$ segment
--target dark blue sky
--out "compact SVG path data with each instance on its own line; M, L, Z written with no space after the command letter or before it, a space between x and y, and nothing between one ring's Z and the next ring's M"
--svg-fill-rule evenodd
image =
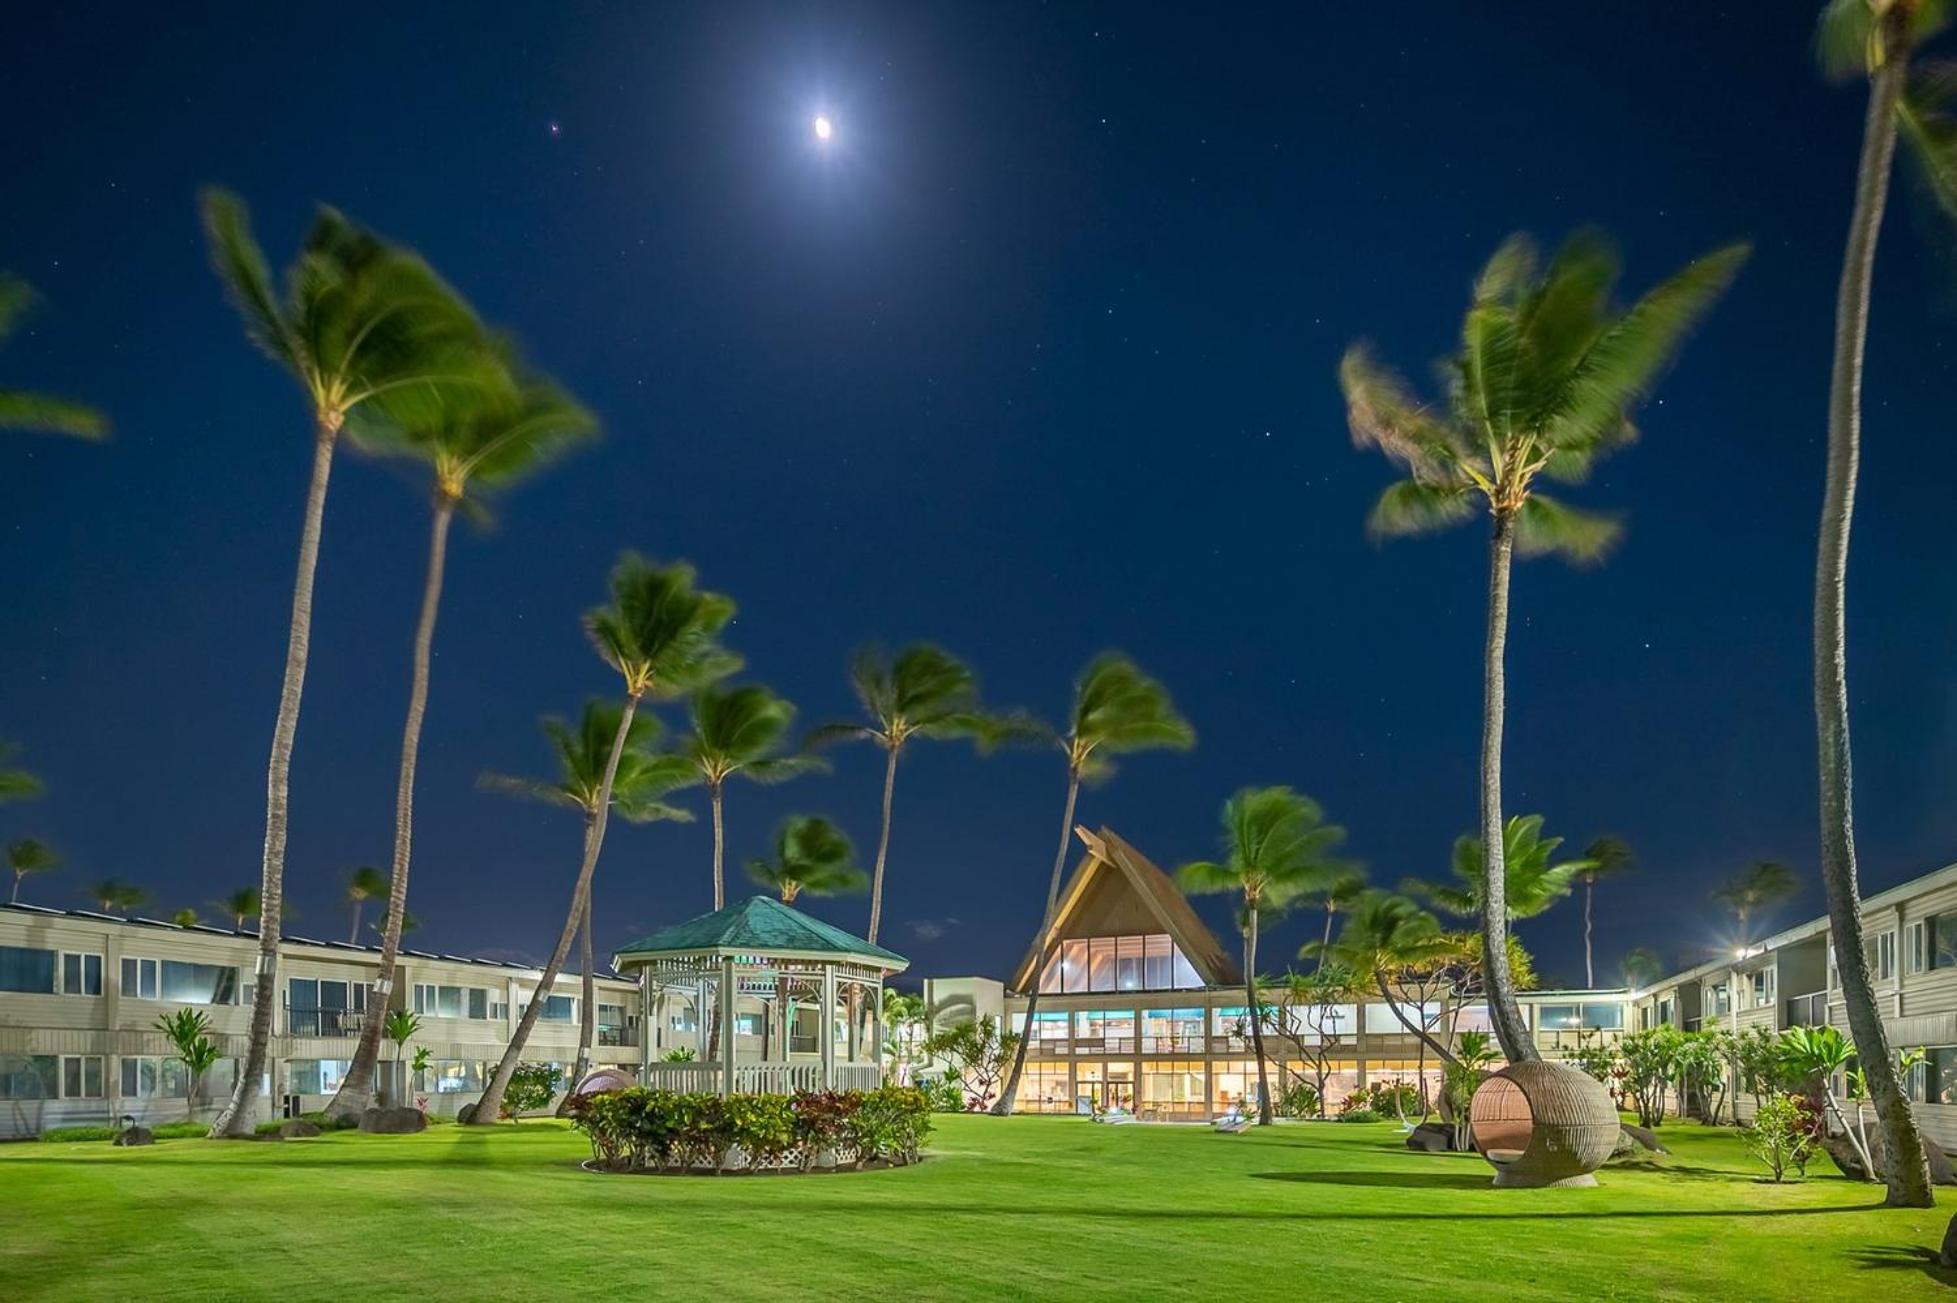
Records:
M1350 448L1333 368L1358 336L1413 375L1450 348L1473 272L1505 233L1601 223L1622 240L1633 290L1726 239L1755 240L1755 259L1643 414L1644 439L1571 497L1629 513L1627 542L1601 570L1532 562L1515 576L1508 800L1578 842L1612 829L1635 843L1644 868L1599 896L1601 959L1643 942L1671 952L1718 936L1705 891L1750 858L1788 858L1810 885L1781 923L1817 910L1808 625L1832 299L1863 101L1812 74L1808 6L1544 3L1276 7L1200 16L1186 6L592 4L162 10L72 4L14 17L15 72L0 85L0 262L38 284L47 304L0 358L0 378L94 399L118 424L106 447L13 438L0 447L0 734L22 742L52 787L45 802L0 810L0 835L44 835L72 861L29 898L73 906L85 881L114 873L150 888L158 914L256 880L266 760L307 459L305 412L292 382L249 350L206 265L192 199L207 181L238 188L279 264L323 200L416 247L603 417L605 440L511 497L497 529L453 546L423 761L412 904L432 948L545 952L575 870L576 822L476 791L477 772L543 767L535 719L613 685L576 628L619 548L688 558L743 607L730 639L812 722L848 710L843 658L858 640L934 638L974 662L993 701L1058 714L1081 662L1119 646L1167 681L1202 735L1193 754L1139 757L1081 806L1167 866L1211 851L1219 802L1243 783L1289 783L1319 797L1381 880L1443 872L1450 840L1474 821L1484 549L1478 530L1375 548L1361 521L1388 468ZM1864 877L1878 887L1940 866L1957 846L1957 568L1950 563L1951 236L1908 200L1893 207L1879 266L1850 617ZM305 933L342 934L336 882L356 862L384 863L426 509L409 476L347 455L332 484L294 792L288 883ZM887 916L918 973L1004 972L1035 924L1063 792L1058 758L923 744L900 773ZM598 876L601 946L707 907L709 836L702 825L616 830ZM827 777L729 795L730 859L758 854L781 813L820 810L874 844L878 758L863 750ZM1549 973L1580 977L1579 911L1568 905L1524 929ZM819 105L838 121L837 149L818 158L807 125ZM1278 960L1316 926L1289 923L1268 952ZM860 929L864 901L815 908Z

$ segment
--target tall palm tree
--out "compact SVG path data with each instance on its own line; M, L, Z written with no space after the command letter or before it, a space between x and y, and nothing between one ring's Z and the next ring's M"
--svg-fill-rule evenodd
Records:
M821 816L793 816L783 822L776 832L773 859L750 859L746 869L752 881L776 891L784 904L793 904L802 892L821 897L863 891L869 884L869 876L856 865L854 846L840 828Z
M867 939L874 943L879 935L897 762L906 745L913 739L975 738L984 746L997 736L998 721L981 712L977 681L971 670L943 649L927 644L913 644L891 657L877 646L860 647L851 656L847 675L868 721L831 723L811 731L806 744L814 747L838 740L864 740L884 749L886 756L879 837L872 873L871 900Z
M1375 536L1424 533L1472 519L1483 505L1491 523L1484 665L1479 827L1483 842L1497 849L1487 857L1482 925L1492 1021L1510 1061L1539 1057L1520 1010L1506 962L1507 915L1503 897L1501 768L1510 572L1513 556L1559 555L1576 562L1600 560L1619 534L1616 520L1573 508L1539 492L1539 480L1579 482L1599 459L1635 437L1630 413L1693 324L1732 280L1745 256L1745 246L1725 247L1686 267L1625 310L1611 302L1620 263L1602 236L1584 231L1570 238L1545 267L1528 238L1514 235L1495 252L1476 283L1445 403L1428 405L1359 345L1346 352L1340 372L1355 443L1378 448L1409 475L1384 491L1370 517Z
M21 800L35 799L44 794L45 788L43 781L31 771L12 763L21 750L17 744L0 739L0 804Z
M109 429L108 420L98 411L67 399L19 390L0 388L0 428L62 434L89 440L101 439ZM33 306L36 296L31 286L21 278L0 271L0 346L12 336L22 318Z
M171 922L181 928L189 928L201 926L201 919L197 910L193 907L185 907L176 911L171 917Z
M364 904L370 900L385 898L389 892L388 876L375 866L359 866L350 873L344 894L352 910L348 944L358 944Z
M1269 1125L1273 1119L1256 974L1260 916L1267 910L1280 909L1299 896L1323 887L1347 868L1330 853L1346 836L1343 828L1325 823L1322 810L1315 801L1286 787L1242 788L1223 807L1223 859L1186 863L1175 872L1178 884L1188 894L1229 892L1240 896L1244 912L1244 960L1245 992L1255 1048L1260 1095L1258 1125Z
M713 834L712 897L715 911L725 906L723 805L726 781L736 774L758 783L774 784L826 766L826 762L808 755L788 756L778 755L796 712L790 703L759 684L730 687L710 686L694 693L690 703L692 732L678 744L677 752L693 763L709 797Z
M1625 987L1636 990L1648 985L1664 975L1665 965L1657 952L1649 947L1636 947L1626 953L1620 963L1620 973Z
M7 865L14 877L9 903L18 903L20 888L24 879L33 874L49 872L59 867L62 862L54 850L42 841L32 838L22 838L9 843L6 848Z
M1740 950L1749 947L1752 941L1751 924L1762 912L1793 897L1799 890L1799 880L1794 870L1785 864L1773 861L1757 861L1711 892L1712 899L1733 913L1735 920L1735 941ZM1841 963L1839 940L1836 945L1838 968Z
M1537 916L1571 894L1577 882L1594 867L1588 858L1558 861L1553 857L1563 838L1541 836L1543 816L1512 816L1505 824L1503 842L1503 897L1506 921L1511 922ZM1464 918L1477 918L1482 912L1484 877L1482 844L1479 838L1463 834L1454 844L1451 863L1452 883L1431 883L1411 879L1403 888L1412 894L1423 895L1442 910Z
M594 698L586 703L576 728L557 717L547 717L541 724L556 760L557 775L548 781L485 773L478 782L487 789L576 810L583 816L586 838L597 822L605 773L623 709L616 704ZM691 811L665 803L663 797L698 780L690 763L682 756L660 753L653 748L662 727L651 715L634 715L612 777L610 811L631 823L693 820ZM589 891L579 921L582 998L580 1047L572 1078L573 1087L585 1077L595 1036L595 970L591 931L591 895Z
M147 892L140 888L115 878L109 878L90 885L87 889L88 897L102 913L119 913L126 917L147 900Z
M1614 835L1605 835L1594 840L1586 849L1582 858L1590 865L1578 875L1584 887L1584 942L1586 989L1595 989L1595 976L1593 958L1593 910L1594 888L1598 879L1622 874L1635 866L1635 855L1627 841Z
M627 552L610 575L610 604L587 613L584 628L601 658L622 676L626 696L598 787L595 814L585 836L581 863L560 937L473 1116L479 1125L496 1122L507 1085L545 1004L586 910L592 879L604 839L617 772L639 704L643 699L671 700L738 671L742 661L719 644L719 634L735 613L735 602L722 595L697 589L694 568L683 562L660 566Z
M1052 929L1067 852L1072 840L1077 799L1082 784L1106 782L1115 772L1114 756L1152 749L1186 750L1195 744L1194 728L1178 712L1165 686L1121 653L1109 651L1093 658L1076 680L1071 710L1065 731L1016 719L1009 724L1013 732L1044 736L1058 745L1066 759L1067 789L1040 933L1043 938ZM1013 1112L1031 1038L1018 1037L1013 1062L991 1112L1002 1117ZM1050 956L1051 946L1034 967L1034 983L1027 997L1026 1025L1031 1026L1040 1002L1039 978Z
M243 887L231 893L222 900L212 903L224 915L232 918L234 931L243 931L246 920L260 916L261 909L259 888L254 887Z
M321 209L289 273L283 296L276 291L265 257L252 235L245 206L234 194L213 188L201 195L202 212L216 271L242 317L248 339L292 374L305 394L313 424L312 466L301 530L281 691L268 763L266 828L261 866L259 948L254 982L268 997L254 1002L247 1048L231 1098L212 1123L211 1136L249 1136L276 1012L277 971L291 763L309 651L313 588L333 453L349 415L384 399L479 382L479 328L467 306L414 254L384 242L330 209Z
M1370 980L1403 1026L1449 1065L1457 1061L1452 1049L1432 1035L1430 1029L1405 1016L1393 993L1402 974L1463 959L1463 938L1445 931L1437 919L1409 897L1381 890L1370 890L1354 901L1335 941L1306 943L1302 954L1316 957L1321 964L1350 972L1362 980Z
M330 1117L356 1117L370 1105L399 951L410 874L415 776L429 690L433 639L443 586L450 526L459 509L486 521L485 494L508 488L596 430L595 422L585 410L549 383L531 380L508 392L494 383L412 404L391 404L386 421L351 425L357 443L423 463L431 473L431 528L428 561L411 657L411 682L397 777L395 829L385 917L374 987L353 1057L327 1112ZM484 365L493 370L501 361L489 357Z
M1866 77L1869 87L1854 202L1838 288L1830 388L1825 486L1818 541L1813 625L1822 869L1846 1012L1885 1138L1889 1204L1931 1207L1933 1194L1913 1113L1897 1076L1868 972L1860 913L1859 876L1853 837L1853 798L1846 659L1846 578L1861 434L1861 399L1874 262L1900 125L1916 147L1944 207L1957 214L1957 72L1933 64L1913 69L1925 42L1935 37L1952 15L1945 0L1829 0L1823 11L1818 47L1825 72L1837 78Z
M1355 866L1339 872L1321 887L1305 894L1311 903L1324 910L1325 918L1321 947L1329 947L1333 936L1337 913L1348 908L1368 890L1368 876L1364 868Z

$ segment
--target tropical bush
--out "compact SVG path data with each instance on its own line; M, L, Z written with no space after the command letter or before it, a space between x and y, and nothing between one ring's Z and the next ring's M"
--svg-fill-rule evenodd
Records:
M84 1124L52 1128L40 1133L39 1140L50 1143L67 1143L112 1140L118 1129L106 1124ZM192 1122L171 1122L148 1128L157 1140L199 1138L208 1135L209 1124Z
M1816 1143L1815 1120L1805 1100L1797 1096L1776 1092L1761 1100L1746 1136L1748 1149L1768 1167L1773 1182L1783 1182L1788 1167L1793 1167L1804 1179L1808 1160Z
M1396 1079L1391 1081L1370 1083L1365 1091L1366 1107L1378 1115L1395 1117L1418 1116L1422 1111L1418 1089L1411 1083Z
M618 1091L576 1095L570 1102L569 1115L591 1144L594 1164L611 1170L726 1171L737 1150L748 1170L792 1168L805 1171L828 1160L840 1165L880 1162L899 1165L915 1162L931 1128L932 1097L919 1088L887 1086L864 1092L808 1092L722 1096L635 1087Z
M1368 1123L1380 1120L1378 1114L1368 1107L1343 1108L1337 1121L1353 1123Z
M1317 1086L1310 1081L1292 1081L1282 1090L1276 1102L1277 1111L1280 1116L1292 1119L1312 1118L1319 1116L1320 1096Z
M516 1120L525 1112L535 1112L547 1108L564 1079L564 1073L557 1065L546 1063L522 1063L513 1070L501 1103L500 1116Z
M915 1085L929 1097L933 1112L963 1112L965 1103L964 1090L957 1078L948 1074L937 1078L920 1078Z

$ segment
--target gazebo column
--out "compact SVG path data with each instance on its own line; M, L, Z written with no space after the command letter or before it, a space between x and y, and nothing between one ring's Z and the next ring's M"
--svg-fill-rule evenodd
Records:
M652 1038L656 1024L654 1018L657 1011L651 992L650 969L643 966L640 970L640 988L641 1006L640 1035L641 1085L649 1085L649 1069L652 1059Z
M733 1094L735 1082L735 1019L736 1005L735 960L731 957L723 959L720 984L721 1069L721 1095Z
M881 1083L882 1072L881 1039L883 1000L884 993L881 978L879 978L874 994L874 1025L871 1032L872 1042L872 1064L876 1067L879 1083Z
M835 1090L834 1020L836 997L835 971L833 963L824 963L822 971L821 1012L819 1023L820 1047L824 1090Z
M845 1002L848 1013L848 1022L846 1036L846 1061L853 1065L860 1061L861 1031L861 1019L865 1003L862 999L860 985L852 983L847 991Z
M708 979L703 972L698 978L694 999L695 1029L695 1061L703 1065L710 1063L709 1050L710 1044L708 1027L710 1020L710 1009L708 1001Z

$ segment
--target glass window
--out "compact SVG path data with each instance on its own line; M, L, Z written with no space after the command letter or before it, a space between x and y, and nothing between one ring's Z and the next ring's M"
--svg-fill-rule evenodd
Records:
M1146 982L1148 990L1174 990L1172 944L1168 934L1152 934L1145 938Z
M1087 992L1089 979L1088 960L1088 942L1082 939L1069 939L1062 944L1060 972L1064 984L1063 988L1066 993Z
M1926 920L1926 928L1929 934L1928 961L1931 968L1944 968L1957 967L1957 913L1945 913Z
M158 965L156 960L124 957L120 965L120 993L124 998L145 999L156 999L158 994Z
M1491 1033L1494 1029L1487 1005L1482 1004L1463 1006L1457 1011L1454 1024L1456 1032L1475 1031Z
M478 1092L485 1088L485 1076L484 1065L481 1061L459 1060L439 1060L435 1062L434 1087L436 1094L448 1094Z
M104 1062L102 1056L64 1056L62 1060L62 1097L72 1099L98 1099L104 1097Z
M1537 1029L1543 1031L1575 1030L1582 1027L1581 1006L1574 1004L1545 1004L1537 1007Z
M162 999L190 1004L232 1004L236 1002L237 986L237 968L230 966L221 966L166 960L161 963Z
M1169 1114L1207 1112L1207 1089L1203 1063L1198 1060L1185 1062L1144 1062L1142 1066L1141 1098L1144 1106Z
M1616 1004L1593 1004L1581 1005L1581 1027L1590 1030L1623 1030L1623 1006ZM1771 1004L1771 991L1767 1002Z
M551 995L545 998L543 1008L539 1016L543 1021L575 1021L574 997L559 995Z
M1089 980L1088 989L1096 993L1115 990L1115 937L1097 937L1090 940Z
M24 1056L0 1054L0 1099L21 1100L56 1098L59 1075L59 1061L56 1056L46 1055Z
M484 1020L488 1018L488 992L482 988L468 988L467 993L466 1017L476 1020Z
M1939 1047L1926 1050L1925 1075L1927 1087L1926 1102L1941 1104L1957 1104L1957 1047Z
M763 1034L763 1019L760 1013L738 1013L734 1016L737 1035L758 1037ZM614 1029L622 1026L622 1017L617 1023L604 1023L605 1011L608 1007L616 1010L616 1006L601 1006L599 1014L601 1025Z
M64 994L92 996L102 995L102 957L96 954L67 952L62 954L62 974L61 989Z
M348 1061L332 1060L296 1060L290 1060L291 1093L305 1095L330 1095L337 1092L350 1065Z
M1142 988L1144 980L1143 938L1136 936L1117 937L1117 954L1116 967L1118 988L1122 990L1138 990Z
M1199 989L1204 986L1204 982L1179 947L1173 947L1173 984L1176 989Z
M1205 1011L1199 1008L1147 1010L1143 1015L1142 1050L1148 1052L1199 1051L1204 1048Z
M1077 1012L1077 1036L1082 1039L1112 1039L1130 1042L1135 1035L1135 1016L1132 1010L1089 1010Z
M1067 1042L1070 1016L1066 1011L1048 1011L1042 1010L1035 1014L1033 1021L1033 1039L1037 1042Z
M0 991L22 993L55 993L56 955L55 951L7 946L0 946Z

